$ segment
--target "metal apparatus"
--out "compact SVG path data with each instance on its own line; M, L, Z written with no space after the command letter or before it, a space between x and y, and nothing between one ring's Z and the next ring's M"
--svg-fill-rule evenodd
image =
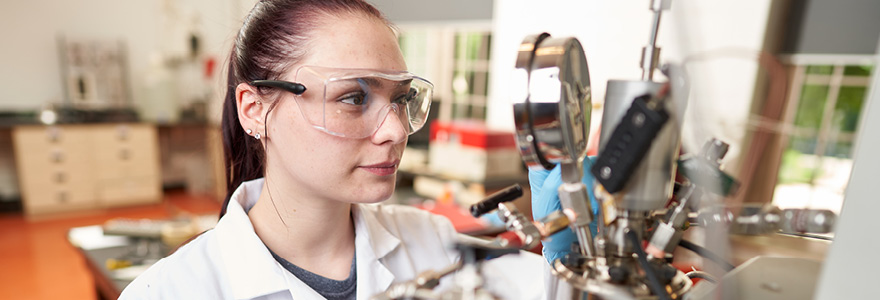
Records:
M480 271L482 262L491 257L495 257L518 252L516 248L494 247L490 245L483 245L464 243L458 243L455 248L461 255L461 260L438 271L429 270L421 273L414 279L392 285L386 292L371 297L372 300L411 299L436 300L455 300L459 299L480 300L494 300L499 298L481 287L484 281ZM452 288L442 291L436 291L433 289L439 285L442 278L456 272Z
M555 164L561 164L563 184L559 189L561 205L578 237L578 244L572 247L581 250L551 264L554 274L571 285L575 298L585 295L601 299L678 299L686 295L693 285L691 277L708 277L704 272L683 273L670 265L673 250L679 245L718 263L729 271L733 266L707 249L682 239L683 232L691 226L726 226L731 234L764 234L780 232L828 232L835 216L826 211L781 211L773 207L747 207L736 209L703 208L703 198L731 195L736 192L739 183L720 169L727 145L717 140L710 140L699 154L679 159L681 121L671 121L683 115L685 101L674 101L670 83L654 81L654 71L658 65L660 49L655 45L662 12L670 8L670 0L652 0L650 6L654 16L648 44L642 49L642 80L609 80L607 84L598 160L588 167L597 182L595 189L600 202L598 213L594 218L580 180L583 159L580 142L586 140L587 129L572 121L578 113L587 113L586 109L571 102L578 91L578 78L562 76L576 70L588 77L586 61L576 40L551 38L547 33L527 37L520 46L516 64L518 75L528 88L514 105L517 139L524 161L529 168L549 168ZM598 233L594 238L584 225L592 219L597 219ZM579 59L541 59L555 57L546 53ZM684 175L684 182L676 185L676 174ZM584 104L589 105L589 98L583 98ZM579 47L558 47L565 44ZM552 95L549 86L558 93Z
M563 183L558 190L562 210L552 213L542 220L531 221L514 207L505 203L522 195L522 190L514 185L471 207L471 214L477 216L496 210L508 230L482 246L491 249L531 249L551 235L569 226L577 236L572 253L551 263L551 273L571 287L570 291L556 294L571 295L575 299L688 299L690 291L700 298L692 278L702 278L709 282L722 282L729 279L695 270L686 274L671 265L673 250L681 246L715 263L731 275L735 267L723 257L683 238L685 231L694 226L725 229L724 234L752 235L781 233L798 235L830 232L836 218L833 212L821 210L781 210L772 206L722 206L715 200L735 194L740 184L723 170L722 163L729 145L713 138L698 152L679 158L681 121L685 102L671 99L686 99L686 91L674 91L673 86L686 87L687 83L654 81L653 73L658 65L660 49L655 46L662 12L670 8L670 0L650 0L650 9L654 14L648 45L642 49L642 80L609 80L607 84L598 157L595 163L585 166L591 104L589 70L583 48L576 38L559 38L543 33L526 37L519 47L513 88L522 88L513 103L516 142L526 166L532 169L551 169L559 166ZM423 273L413 281L391 288L383 299L492 299L480 287L479 256L462 249L463 262L437 272ZM429 293L441 277L456 271L461 275L450 292L439 294ZM596 179L595 185L588 187L581 182L586 167ZM587 188L594 190L599 204L594 216ZM598 231L593 233L588 225L596 223ZM676 81L683 77L666 75ZM702 293L705 300L713 294Z
M687 291L691 284L686 276L659 259L649 260L641 246L641 241L649 238L647 229L655 224L650 212L665 208L673 192L673 178L678 150L678 130L667 122L670 111L675 111L670 101L665 101L670 90L663 83L651 81L660 51L655 46L661 11L668 6L668 2L654 1L651 6L655 16L649 44L644 48L642 60L643 80L609 80L606 97L599 160L590 170L600 183L599 192L605 196L599 210L599 233L594 239L586 225L593 219L585 186L581 183L583 151L565 151L587 139L588 126L565 130L575 115L589 112L571 101L578 90L576 78L562 76L554 77L561 83L555 94L549 94L547 75L547 52L566 57L578 57L567 61L557 58L549 69L565 75L574 69L588 77L587 63L579 43L574 39L553 39L546 33L526 38L520 46L516 66L526 74L525 79L529 88L514 105L517 139L524 160L530 168L547 168L556 163L561 165L563 183L559 191L563 212L569 214L578 239L580 252L569 256L566 261L556 261L552 266L556 275L570 283L575 289L588 292L600 298L625 298L655 296L660 298L675 297ZM579 47L562 47L557 51L544 50L560 44L557 40L564 40ZM589 99L585 97L583 105L590 106Z
M472 243L458 243L455 248L461 255L460 261L438 271L430 270L421 273L414 279L391 286L386 292L372 297L373 300L410 299L470 299L475 300L497 298L482 287L483 278L480 271L482 262L491 257L497 257L508 254L518 253L520 249L533 249L544 239L568 227L570 223L568 217L559 212L552 213L540 221L531 221L515 207L506 203L523 196L523 190L517 183L491 195L470 207L471 214L476 217L496 210L500 218L506 225L507 231L490 240L478 244ZM456 272L453 288L439 292L432 290L439 285L441 278Z
M560 212L555 212L538 221L532 222L515 207L505 203L515 200L523 195L523 190L517 183L489 196L482 201L471 206L470 211L475 218L487 213L497 210L499 218L504 222L508 231L499 235L496 239L489 244L493 247L524 249L531 249L537 246L541 240L569 226L570 222L568 218Z

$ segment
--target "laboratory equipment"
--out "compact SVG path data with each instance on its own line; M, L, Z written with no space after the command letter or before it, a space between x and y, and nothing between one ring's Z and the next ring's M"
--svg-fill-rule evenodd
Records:
M550 263L553 277L568 284L557 286L568 290L556 295L595 299L711 299L718 284L736 281L734 277L788 262L804 270L816 270L815 265L801 261L756 259L738 267L709 243L685 238L685 231L697 226L708 236L785 234L814 236L831 232L837 216L828 210L780 209L772 205L724 204L722 200L737 193L741 184L722 167L729 145L719 139L710 139L695 153L681 153L682 116L688 102L687 77L681 74L683 67L672 65L660 67L657 39L662 12L670 8L670 0L651 0L649 8L653 13L649 42L642 50L642 77L637 80L609 80L606 88L598 159L592 164L585 160L590 121L591 85L586 56L578 39L551 36L548 32L527 36L519 46L511 85L515 90L513 109L517 146L527 168L549 170L559 164L563 183L559 188L560 210L541 220L531 221L498 197L473 207L475 216L495 208L508 230L491 241L492 247L528 249L569 225L578 239L569 255ZM686 273L672 265L675 251L679 246L704 258L712 272L693 270ZM580 182L586 167L597 181L591 187ZM595 191L599 206L593 213L587 189ZM654 72L660 69L668 79L655 79ZM591 233L588 224L596 222L599 231Z
M547 93L546 61L539 61L544 43L552 39L546 33L525 38L520 46L516 66L524 72L516 77L526 81L528 90L521 92L514 105L517 138L525 164L533 169L548 168L561 163L563 183L559 191L563 208L578 236L578 250L552 263L553 274L574 288L570 293L575 298L587 296L602 299L677 299L685 297L694 286L693 278L711 278L710 274L697 271L686 274L671 265L673 250L680 246L718 264L725 273L736 267L708 248L682 238L684 231L693 226L704 227L710 235L723 227L725 234L753 235L779 233L828 233L836 217L830 211L812 210L780 210L773 206L723 206L718 199L734 194L740 184L720 167L729 145L715 139L708 141L699 153L680 157L681 119L687 100L684 90L674 90L672 86L687 86L686 82L654 81L654 71L658 69L659 49L656 44L661 13L670 7L670 1L652 0L650 8L654 16L648 45L642 49L642 78L638 80L609 80L606 89L598 159L589 168L596 181L594 188L600 206L595 217L589 209L589 201L574 184L580 180L579 172L572 172L584 161L579 152L560 150L559 145L571 145L587 139L571 133L589 132L570 122L572 116L584 111L571 103L575 83L570 77L556 76L563 87L554 98ZM567 61L558 60L554 70L577 70L586 75L586 59L571 59L584 54L560 49L550 53L566 53ZM680 68L670 66L663 68L666 78L686 81L686 76L675 76ZM599 230L595 237L590 236L583 222L596 219ZM676 175L680 175L681 183L675 183ZM563 129L573 125L572 131Z

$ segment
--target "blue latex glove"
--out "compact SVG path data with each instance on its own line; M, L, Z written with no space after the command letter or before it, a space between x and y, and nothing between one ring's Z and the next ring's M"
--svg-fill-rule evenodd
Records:
M554 169L550 171L542 170L536 171L529 169L529 180L531 191L532 214L534 219L538 220L546 216L552 212L562 209L558 195L558 188L563 182L561 176L561 168L558 164ZM571 252L571 245L578 240L570 228L567 228L551 236L549 240L542 241L544 257L551 263L557 258L561 258ZM594 179L589 169L598 157L593 156L585 159L584 168L584 175L581 181L586 185L593 213L595 216L599 207L594 195L593 194L593 183ZM590 225L590 229L595 237L596 232L596 219Z

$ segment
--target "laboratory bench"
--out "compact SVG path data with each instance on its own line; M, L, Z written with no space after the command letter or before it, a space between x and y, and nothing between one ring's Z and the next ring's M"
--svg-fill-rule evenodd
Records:
M118 299L122 290L132 281L129 279L119 279L114 277L111 270L107 268L106 261L124 256L133 251L131 245L121 245L106 248L86 249L76 247L77 251L82 255L87 269L91 276L95 285L96 294L98 299Z

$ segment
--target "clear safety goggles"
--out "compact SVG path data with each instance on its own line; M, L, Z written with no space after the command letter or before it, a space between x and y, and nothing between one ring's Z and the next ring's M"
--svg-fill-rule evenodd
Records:
M407 72L373 70L371 69L350 69L304 66L297 69L294 82L270 80L256 80L249 83L254 86L279 88L295 94L295 100L303 116L315 128L335 136L350 138L365 138L373 135L386 120L389 113L393 113L401 123L407 134L411 134L422 128L426 122L431 103L433 85L426 80Z

